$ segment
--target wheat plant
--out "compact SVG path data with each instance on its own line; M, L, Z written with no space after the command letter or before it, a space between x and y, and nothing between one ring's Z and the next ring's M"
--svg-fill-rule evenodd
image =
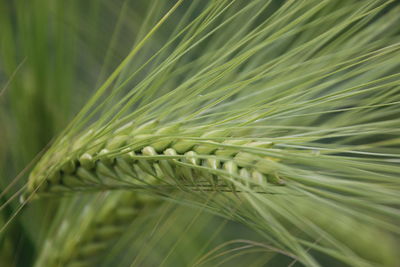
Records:
M42 11L39 0L24 6L23 1L1 3L2 11L12 11L1 20L5 40L1 47L4 58L0 66L6 76L2 93L4 116L0 117L7 130L3 138L15 142L22 139L20 146L0 146L0 158L3 169L1 218L1 260L11 266L368 266L399 266L400 227L399 199L400 179L400 6L397 1L364 0L284 1L267 0L121 1L55 2ZM51 35L43 34L49 30L40 15L54 19ZM50 41L50 56L45 54L39 36ZM17 177L17 172L36 156L33 162ZM20 33L37 26L32 36ZM104 22L104 17L114 22L113 27ZM30 13L34 23L23 20ZM14 41L27 50L11 46ZM32 108L32 114L26 114L26 108ZM8 162L14 162L15 166L7 167Z

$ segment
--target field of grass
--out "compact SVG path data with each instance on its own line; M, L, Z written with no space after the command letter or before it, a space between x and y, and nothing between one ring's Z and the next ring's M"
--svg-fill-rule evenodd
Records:
M69 0L0 0L0 267L49 266L323 266L400 266L400 45L400 5L398 1L360 0L148 0Z

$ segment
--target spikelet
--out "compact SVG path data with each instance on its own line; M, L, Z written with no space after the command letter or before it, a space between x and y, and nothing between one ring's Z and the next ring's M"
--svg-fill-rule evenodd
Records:
M39 194L54 192L53 189L68 191L69 190L83 190L126 185L127 181L131 185L157 184L183 184L188 188L194 188L201 185L211 188L219 187L226 190L237 191L235 183L239 183L246 188L264 187L268 184L275 185L284 185L283 180L277 175L274 159L252 153L252 149L268 149L274 145L270 142L264 142L234 139L229 139L226 132L220 131L210 131L198 139L168 137L155 140L151 133L154 129L155 122L153 121L130 131L132 135L118 135L122 130L115 130L116 135L99 147L104 147L96 152L91 151L87 152L83 151L79 157L73 158L69 157L59 168L53 171L47 176L32 175L30 179L29 193L34 192L36 187L40 187ZM181 130L181 126L176 124L156 130L154 135L170 134ZM138 143L143 144L132 149L128 148L131 143ZM128 132L129 128L125 127L123 131ZM43 182L46 186L38 186ZM228 139L220 142L221 138ZM147 178L143 180L144 173Z

